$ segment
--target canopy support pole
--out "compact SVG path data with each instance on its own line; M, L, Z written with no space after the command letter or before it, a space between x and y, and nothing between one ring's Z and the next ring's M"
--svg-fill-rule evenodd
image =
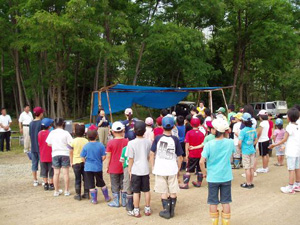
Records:
M106 90L107 99L109 108L110 115L110 119L113 124L113 120L111 106L109 96L108 90Z
M221 89L221 90L225 104L227 112L228 111L228 107L227 103L223 89Z
M198 91L198 97L197 102L197 106L199 106L200 102L200 95L201 93L202 92Z
M92 92L91 101L90 114L90 123L92 123L92 118L93 104L94 96L94 92Z
M212 95L212 91L209 91L209 106L212 113L213 113L213 106Z

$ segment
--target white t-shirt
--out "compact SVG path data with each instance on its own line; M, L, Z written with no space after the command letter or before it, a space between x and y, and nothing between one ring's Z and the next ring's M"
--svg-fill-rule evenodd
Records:
M11 117L8 115L2 116L4 115L0 115L0 124L2 124L2 126L8 126L10 122L11 123L12 122ZM10 128L7 130L3 129L5 128L0 127L0 132L7 132L11 130Z
M146 128L146 132L144 133L144 137L151 141L153 136L153 128L148 126Z
M28 125L33 121L33 117L31 112L27 113L24 111L23 111L20 116L19 118L19 122L23 124L24 125Z
M179 137L178 132L178 128L175 126L171 131L172 135L178 138Z
M68 147L72 141L73 140L72 137L69 132L59 128L55 129L56 130L51 131L46 140L46 142L47 144L52 146L52 157L58 156L60 155L65 156L69 156L70 151Z
M205 137L206 135L206 129L202 126L200 126L198 127L201 132L202 132Z
M204 121L204 125L203 123L204 127L208 128L207 127L206 121L207 122L208 121L212 121L212 120L211 116L207 116Z
M151 142L149 139L145 138L136 138L133 140L128 142L127 148L126 151L126 156L133 159L134 160L132 168L131 173L138 176L144 176L149 174L149 165L148 160L151 147Z
M288 132L289 136L287 141L286 143L286 147L285 152L286 156L293 157L299 157L300 155L300 129L299 125L289 123L286 128L286 132Z
M268 133L270 125L269 124L268 120L265 120L261 121L261 122L259 126L262 127L261 137L260 135L258 142L264 142L269 141Z
M251 118L252 126L252 128L256 129L257 127L257 120L255 118Z
M233 127L234 137L234 145L237 146L239 142L239 137L234 134L237 133L239 135L240 132L241 122L236 122L238 123L235 123Z

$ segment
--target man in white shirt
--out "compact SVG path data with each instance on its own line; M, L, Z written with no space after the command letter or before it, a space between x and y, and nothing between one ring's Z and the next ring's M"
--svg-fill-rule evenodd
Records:
M1 109L0 122L0 149L3 153L4 149L4 140L6 140L6 150L9 151L10 151L10 136L11 132L10 126L12 122L11 118L7 113L5 108L3 108Z
M29 124L33 121L33 117L31 111L30 113L30 109L29 105L25 105L24 110L21 114L19 118L19 127L21 135L23 132L24 148L24 153L29 152L31 148L31 144L29 132Z

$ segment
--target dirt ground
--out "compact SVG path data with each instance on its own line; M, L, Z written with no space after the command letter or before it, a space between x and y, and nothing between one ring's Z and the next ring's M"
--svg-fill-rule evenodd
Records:
M202 187L198 189L193 187L188 190L182 190L178 196L178 203L176 209L176 215L173 219L167 220L160 218L158 214L161 208L160 196L152 191L151 206L154 214L149 217L134 218L127 216L124 208L109 208L105 202L102 195L98 196L99 203L93 206L88 200L76 201L73 199L74 191L74 178L73 171L70 171L72 196L68 197L62 196L56 198L52 196L53 192L43 190L42 186L37 187L33 187L31 176L31 165L26 155L22 154L1 153L0 158L0 224L63 224L139 224L174 224L205 225L210 224L208 209L206 202L208 189L205 180ZM279 188L287 183L288 176L286 167L277 167L273 166L276 160L274 156L270 162L270 172L267 174L261 174L255 180L256 187L250 190L240 189L240 184L244 182L244 178L240 176L242 170L233 170L234 178L232 192L233 199L232 208L232 217L231 224L254 225L283 225L287 224L292 225L300 225L299 209L300 205L300 192L293 195L287 195L280 192ZM105 180L109 187L109 179L106 173ZM154 180L152 176L151 183L153 188ZM142 198L141 207L144 207L144 202ZM63 188L62 177L61 184ZM196 179L193 175L192 179Z

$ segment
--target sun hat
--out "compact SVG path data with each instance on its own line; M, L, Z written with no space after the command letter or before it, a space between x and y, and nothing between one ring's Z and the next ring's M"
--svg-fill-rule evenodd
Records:
M127 115L131 114L132 116L133 112L131 108L127 108L125 111L125 115Z
M260 110L258 114L257 115L257 116L264 115L268 115L267 111L265 110Z
M220 107L216 112L220 112L225 113L226 111L224 107Z
M245 121L250 121L252 117L249 113L244 113L242 117L242 120Z
M174 127L175 123L173 117L165 116L164 118L163 116L162 123L163 128L168 129L170 129Z
M153 125L153 121L154 122L152 118L151 117L147 117L145 120L146 125L150 125L149 126Z
M223 119L219 118L215 119L212 122L213 127L219 132L223 133L230 128L229 127L229 126L227 121Z
M283 125L283 120L279 118L277 118L275 122L275 125Z
M119 121L115 122L114 122L112 126L112 130L115 132L119 132L125 129L125 128L124 124Z
M236 114L232 117L234 117L240 120L242 119L243 113L240 113L240 112Z

